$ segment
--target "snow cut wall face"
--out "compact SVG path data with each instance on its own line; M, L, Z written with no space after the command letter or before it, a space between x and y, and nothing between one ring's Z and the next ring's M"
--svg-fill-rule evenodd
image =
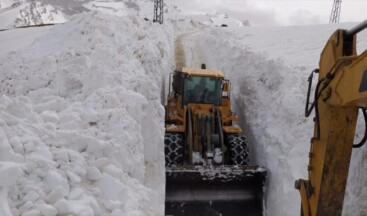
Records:
M1 92L0 109L0 132L2 139L1 149L5 149L13 157L0 156L0 168L11 162L22 176L13 176L14 186L9 186L1 178L0 187L9 191L8 199L11 213L15 215L34 214L54 215L58 214L91 215L163 215L164 207L164 177L163 128L164 110L161 103L162 78L171 71L173 35L169 27L153 24L135 16L119 17L93 12L74 16L69 23L56 26L39 38L29 47L23 50L11 53L2 59L0 67ZM6 193L0 190L0 195Z

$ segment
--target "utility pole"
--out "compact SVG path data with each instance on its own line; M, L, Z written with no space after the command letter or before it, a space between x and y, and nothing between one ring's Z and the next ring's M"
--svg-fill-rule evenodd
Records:
M330 17L329 23L339 23L341 7L341 4L342 0L334 0L332 11Z
M163 22L163 0L155 0L154 3L154 15L153 22L159 22L161 25Z

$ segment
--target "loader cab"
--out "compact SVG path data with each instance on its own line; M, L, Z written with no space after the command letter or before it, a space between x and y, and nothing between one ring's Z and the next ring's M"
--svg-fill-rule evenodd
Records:
M187 76L184 78L183 89L183 106L189 103L204 104L212 104L216 106L220 106L221 88L222 78L198 76Z
M190 103L201 104L211 104L215 106L220 106L222 96L228 97L229 87L229 81L224 79L224 75L220 71L214 70L191 68L187 68L183 67L181 71L176 71L173 75L173 79L172 86L174 91L176 95L182 95L182 106L186 105Z

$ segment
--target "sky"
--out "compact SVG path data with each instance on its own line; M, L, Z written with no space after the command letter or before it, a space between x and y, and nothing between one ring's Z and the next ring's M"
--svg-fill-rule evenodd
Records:
M330 16L334 0L168 0L184 9L185 12L195 14L222 12L226 12L231 16L242 21L248 20L252 26L271 26L308 25L328 23ZM343 0L341 8L340 22L359 22L367 19L367 15L366 11L367 7L367 0Z

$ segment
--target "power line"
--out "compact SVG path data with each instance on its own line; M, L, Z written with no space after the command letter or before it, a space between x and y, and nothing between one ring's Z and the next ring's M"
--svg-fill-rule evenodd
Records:
M341 4L342 0L334 0L333 6L330 17L329 23L339 23L340 18Z
M154 3L154 13L153 22L159 22L161 25L163 22L163 0L155 0Z

